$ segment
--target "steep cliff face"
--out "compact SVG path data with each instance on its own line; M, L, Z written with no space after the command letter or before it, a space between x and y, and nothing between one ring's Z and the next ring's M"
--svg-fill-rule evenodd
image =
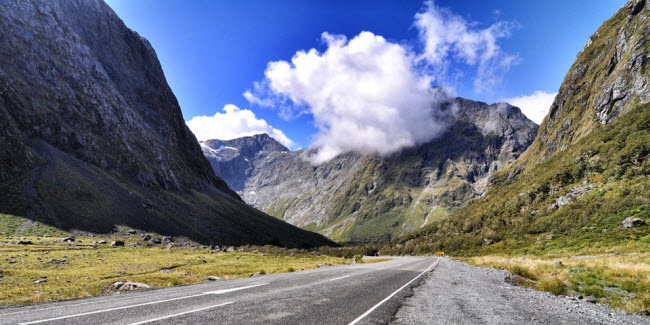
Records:
M250 240L290 245L309 244L309 235L292 227L283 225L242 203L238 195L213 173L194 136L186 126L177 101L167 83L155 53L148 41L127 27L104 2L97 0L24 1L0 0L0 149L3 153L0 162L0 212L24 216L60 227L105 232L120 224L174 234L190 236L205 242L242 243ZM287 233L272 234L271 229L259 237L256 222L265 223ZM296 241L290 238L290 233L301 237Z
M389 157L351 152L343 154L321 165L312 166L305 157L311 149L290 152L283 147L274 146L263 150L247 150L255 155L240 155L241 147L234 145L217 142L204 152L208 158L212 150L233 154L218 164L212 163L216 173L230 183L239 184L245 179L239 193L246 202L278 218L307 229L317 231L335 240L357 242L373 242L384 241L410 232L436 220L441 220L473 198L481 195L485 190L489 176L518 157L532 143L538 127L523 115L518 108L505 104L489 105L460 98L450 99L448 104L457 110L449 122L449 128L443 136L426 144L408 149ZM254 142L252 138L241 138L237 142ZM232 177L231 170L236 170L237 177Z
M533 163L541 162L564 150L595 130L597 126L610 123L620 116L642 104L650 102L650 81L648 49L650 38L649 6L645 0L632 0L608 20L588 39L586 45L577 55L576 60L567 74L545 120L540 126L540 130L536 140L527 154L522 158Z
M645 0L631 0L593 34L567 74L548 115L545 119L534 142L514 164L495 174L485 196L472 202L443 223L436 223L392 243L386 250L395 253L429 252L438 249L444 249L453 253L466 254L479 250L500 252L516 250L537 253L549 249L582 249L586 247L608 247L624 243L632 245L648 233L647 228L626 229L621 226L626 217L650 220L650 103L648 58L650 60L650 4Z

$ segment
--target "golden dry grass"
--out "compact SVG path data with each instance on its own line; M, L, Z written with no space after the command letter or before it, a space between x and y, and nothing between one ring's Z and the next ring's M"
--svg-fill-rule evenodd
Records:
M552 292L558 295L582 295L595 297L598 301L629 312L636 312L642 310L650 310L650 252L631 252L618 255L603 256L588 258L569 258L573 256L589 255L581 252L577 253L555 254L547 256L518 256L492 255L472 257L464 259L472 265L505 269L521 277L520 282L524 285L530 286L539 290ZM593 254L592 250L587 251Z
M195 249L191 247L174 247L168 250L164 247L125 247L111 248L106 245L93 245L89 243L103 239L110 241L116 238L78 237L76 242L71 244L55 243L53 238L28 237L35 245L18 245L0 244L0 304L6 305L39 302L90 296L100 294L105 286L115 281L128 280L145 283L153 287L160 287L202 282L207 276L215 276L223 278L247 277L256 272L267 273L290 272L319 267L320 264L335 265L352 262L347 259L302 252L292 254L288 251L275 253L243 252L216 253L208 249ZM139 236L124 237L128 244L139 241ZM47 282L38 284L34 281L46 278ZM160 270L170 270L166 274Z

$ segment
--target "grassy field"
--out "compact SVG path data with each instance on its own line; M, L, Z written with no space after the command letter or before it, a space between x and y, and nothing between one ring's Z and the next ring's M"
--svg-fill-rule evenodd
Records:
M10 236L0 238L0 304L7 305L49 301L90 296L101 294L104 287L112 282L127 280L143 283L153 287L161 287L202 282L207 276L226 278L247 277L254 273L262 274L289 272L320 267L319 265L332 265L351 263L351 259L326 256L320 256L316 253L268 247L247 247L247 252L216 252L210 249L193 247L173 247L169 248L165 245L150 247L124 247L112 248L105 244L93 244L101 240L111 241L118 239L124 240L126 244L143 243L139 235L106 238L98 237L76 237L75 243L59 243L54 241L60 237L28 236L23 232L20 237ZM9 242L16 242L24 237L32 241L32 245L7 244ZM48 280L42 283L35 283L39 280ZM41 229L37 228L39 234Z
M582 251L570 253L562 252L550 252L542 256L528 255L488 255L462 258L472 265L505 269L518 276L516 281L521 285L551 292L557 295L569 295L589 297L594 297L597 302L603 303L615 308L630 312L637 312L641 310L650 310L650 249L639 249L637 245L631 246L627 245L602 249L586 249Z

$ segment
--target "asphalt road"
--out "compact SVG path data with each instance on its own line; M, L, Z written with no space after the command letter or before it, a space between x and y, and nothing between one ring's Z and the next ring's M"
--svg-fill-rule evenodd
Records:
M0 324L352 324L385 324L390 322L405 296L410 295L410 287L418 284L425 274L437 265L437 259L421 257L400 257L386 262L329 267L291 273L266 275L258 277L228 280L185 286L109 295L66 301L5 308L0 309Z

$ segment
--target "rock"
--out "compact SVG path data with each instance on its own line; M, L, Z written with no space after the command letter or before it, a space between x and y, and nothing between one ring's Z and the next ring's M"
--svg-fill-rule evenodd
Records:
M163 236L162 238L162 242L165 243L170 243L174 241L173 238L174 237L168 236Z
M557 266L561 266L563 265L562 261L558 260L557 260L553 263Z
M150 235L146 235L142 237L143 242L144 241L148 241L151 240L152 237Z
M490 245L494 242L490 239L485 238L483 241L484 245Z
M213 276L209 276L207 277L202 281L207 282L212 281L216 281L222 279L219 277Z
M110 246L116 248L114 247L123 246L121 247L125 246L125 242L124 241L116 240L112 242Z
M628 217L622 222L623 228L637 228L642 226L646 224L644 220L640 219L641 218Z
M235 250L236 249L232 246L229 246L226 250L226 252L234 252Z
M69 237L65 237L58 240L56 241L59 242L74 242L75 240L75 238L71 236Z
M48 262L49 264L58 265L68 264L67 260L64 258L62 259L53 259L49 262Z
M126 280L128 281L118 281L110 284L104 287L102 293L106 294L107 293L116 292L131 291L137 289L147 289L151 286L141 283L133 282Z
M36 284L46 283L47 281L47 279L40 279L33 282Z
M19 245L31 245L33 244L32 241L28 240L21 240L16 243Z
M260 272L257 272L250 274L249 278L250 277L256 277L261 276L261 273Z
M650 317L650 311L646 310L640 310L635 313L635 314L641 316Z
M105 240L101 240L96 243L98 244L107 244L107 241Z
M170 273L171 271L171 269L162 269L158 271L161 273Z
M137 233L137 231L132 229L130 230L129 231L128 229L127 234L132 235L138 234Z
M551 210L562 207L572 201L576 198L582 196L595 187L591 184L586 184L579 186L573 188L566 194L560 197L550 205L549 205L548 209Z
M153 238L151 238L150 242L154 244L158 244L157 245L162 243L162 242L161 238L155 237Z
M521 262L525 261L525 257L522 257L518 260Z
M505 275L504 280L505 283L513 286L517 286L519 284L517 284L515 276L512 274L509 273Z
M546 236L545 237L546 240L550 240L554 238L554 235L552 234L550 234Z
M580 300L584 299L583 295L579 295L577 296L578 300Z
M590 303L596 303L597 301L598 300L594 297L592 296L588 296L585 298L585 302L586 301Z

